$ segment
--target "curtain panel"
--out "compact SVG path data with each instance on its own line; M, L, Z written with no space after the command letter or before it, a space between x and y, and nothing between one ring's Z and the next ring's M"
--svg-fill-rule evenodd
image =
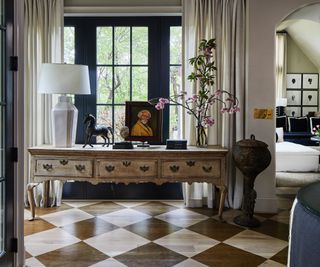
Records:
M237 96L240 102L240 112L230 116L221 114L219 105L215 106L211 111L215 121L215 125L209 128L209 144L216 145L221 145L227 148L231 151L235 142L244 138L245 112L245 83L246 57L245 53L246 27L246 0L183 0L183 72L184 76L183 83L183 88L190 94L196 93L198 90L197 84L191 84L186 78L192 71L188 63L188 59L196 55L199 43L201 39L207 39L216 38L216 43L217 47L215 57L217 69L215 89L225 90ZM214 191L211 184L198 183L190 185L183 184L184 201L187 206L194 207L205 205L209 207L213 207ZM234 208L239 208L241 205L243 190L243 179L242 175L235 167L232 161L232 153L229 152L227 162L228 192L227 205ZM190 116L186 114L184 117L184 128L185 138L189 140L189 144L194 145L195 135L195 128Z
M287 62L287 33L283 32L277 32L276 35L276 98L278 99L282 98L286 98L286 84Z
M46 95L37 93L38 78L42 63L61 63L63 58L63 46L64 4L64 0L24 0L24 13L25 17L24 30L24 62L25 79L24 83L25 89L25 116L24 120L25 138L24 142L25 146L24 150L25 184L29 183L29 158L27 150L28 147L52 143L51 128L51 109L56 100L52 95ZM60 204L62 191L62 183L57 181L50 183L50 199L52 205ZM39 184L34 191L36 203L38 206L42 204L42 184Z

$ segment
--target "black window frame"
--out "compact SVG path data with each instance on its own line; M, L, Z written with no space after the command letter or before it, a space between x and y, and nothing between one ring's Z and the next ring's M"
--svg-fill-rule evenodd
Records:
M96 116L96 64L96 27L103 26L149 26L149 42L148 47L149 51L148 67L148 99L158 97L169 97L170 75L170 26L181 26L181 16L164 16L150 17L146 16L144 17L65 17L65 27L75 27L75 64L83 64L88 65L89 69L91 89L91 95L75 95L75 104L79 111L76 142L81 144L84 143L85 132L85 128L82 122L85 114L90 113ZM169 136L169 105L164 109L163 116L163 139L161 143L162 145Z

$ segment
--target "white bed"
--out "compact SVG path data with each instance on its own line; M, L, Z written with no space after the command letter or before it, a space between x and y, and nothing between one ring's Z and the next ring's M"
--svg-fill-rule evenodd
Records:
M302 187L313 182L320 180L319 163L320 148L315 149L311 147L301 145L289 142L280 142L276 144L276 190L277 194L295 194Z
M276 171L279 172L318 172L319 164L319 159L320 151L307 146L302 145L289 142L280 142L276 144Z

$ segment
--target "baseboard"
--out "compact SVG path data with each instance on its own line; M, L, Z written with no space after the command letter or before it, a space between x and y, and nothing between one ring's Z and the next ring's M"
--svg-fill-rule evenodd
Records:
M278 208L277 203L277 198L257 198L256 201L255 208L255 212L276 213Z

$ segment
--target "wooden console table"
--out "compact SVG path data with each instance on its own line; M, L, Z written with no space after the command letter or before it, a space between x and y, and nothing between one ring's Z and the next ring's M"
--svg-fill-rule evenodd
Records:
M126 184L130 183L153 182L157 184L161 184L167 182L205 182L214 184L220 189L219 217L222 218L222 214L227 190L226 179L226 161L227 149L217 147L207 148L188 147L188 150L166 150L164 146L152 146L148 148L136 148L127 150L121 149L104 148L97 145L93 148L83 148L79 145L72 148L57 148L50 146L32 147L28 149L31 156L31 161L30 174L31 182L45 182L44 187L44 195L48 197L48 180L58 180L65 181L69 180L82 181L86 181L95 184L103 182L125 183ZM28 193L32 216L34 219L34 200L30 198L33 194L29 191ZM28 187L30 191L33 187Z

